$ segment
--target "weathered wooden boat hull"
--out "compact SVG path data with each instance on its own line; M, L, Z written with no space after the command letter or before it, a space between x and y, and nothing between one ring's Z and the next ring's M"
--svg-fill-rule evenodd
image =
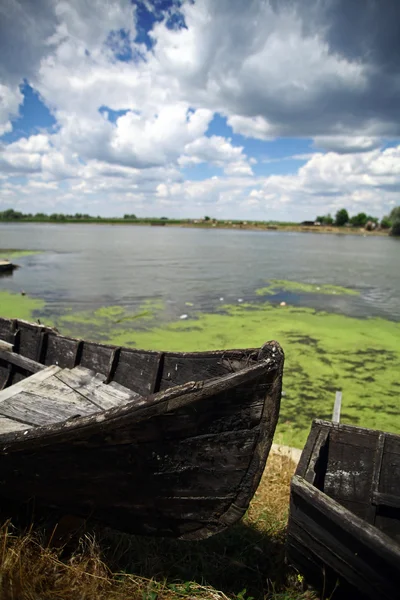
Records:
M15 265L9 261L5 260L0 260L0 274L7 274L12 273L15 268L16 270L16 265Z
M392 600L399 595L400 583L400 436L377 431L314 420L312 428L291 486L290 514L288 526L287 553L288 560L305 576L307 581L324 591L324 597L330 597L335 589L338 598L369 598L375 600Z
M21 381L36 362L71 368L78 364L103 374L105 381L115 381L142 396L126 405L107 410L91 416L75 418L59 423L0 435L0 505L12 501L15 505L32 501L37 508L46 507L61 513L91 517L115 528L135 533L176 537L184 539L200 539L221 531L242 517L258 485L268 455L279 413L283 360L283 354L277 342L268 343L260 350L180 354L147 352L90 343L63 337L49 329L19 321L0 320L0 338L13 345L13 365L7 362L7 351L0 348L0 377L4 386Z

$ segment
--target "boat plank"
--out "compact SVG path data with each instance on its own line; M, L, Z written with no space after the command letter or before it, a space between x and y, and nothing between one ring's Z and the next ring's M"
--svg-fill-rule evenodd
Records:
M61 398L56 388L51 389L48 385L46 391L46 396L40 395L26 391L22 391L0 404L0 413L1 415L37 426L41 426L59 422L68 419L95 413L98 409L93 404L76 394L75 398L72 392L65 397Z
M24 356L14 352L10 352L9 350L0 349L0 358L11 365L16 366L31 373L35 373L45 368L40 364L35 361Z
M27 423L18 422L14 420L7 417L0 417L0 435L3 434L16 431L23 431L31 428L31 425Z
M57 378L61 381L96 405L100 409L105 410L126 404L134 399L136 395L121 386L117 389L107 384L104 384L104 375L96 374L88 369L79 367L69 370L63 370L57 374Z
M46 365L56 364L63 368L73 368L75 365L76 357L80 350L80 340L77 340L60 336L53 332L48 335L45 359Z
M3 401L7 400L22 391L25 391L32 386L36 384L40 384L44 382L49 378L55 375L59 370L60 372L60 367L53 365L39 371L15 384L0 391L0 406Z
M128 388L141 395L147 395L153 392L154 379L159 363L159 353L153 352L140 352L126 349L122 349L119 355L118 365L116 366L113 381Z
M292 480L291 489L290 523L289 530L289 545L299 543L305 550L305 558L311 554L316 560L321 560L353 586L368 597L377 600L392 600L397 594L400 584L400 546L380 531L357 517L330 498L296 475ZM321 573L313 575L321 578Z
M114 347L102 345L92 342L84 342L80 359L80 365L101 374L104 376L108 375L110 368L110 364L114 355Z

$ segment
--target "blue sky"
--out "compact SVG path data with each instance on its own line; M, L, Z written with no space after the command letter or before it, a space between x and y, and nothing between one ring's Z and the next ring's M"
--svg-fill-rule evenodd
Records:
M392 22L399 16L395 1L385 0L385 12L354 0L364 19L350 19L345 1L317 2L250 0L246 4L237 0L169 0L117 1L111 4L102 0L37 1L19 0L19 9L0 16L0 49L4 58L0 67L0 210L11 207L28 212L86 212L108 216L133 212L142 216L200 217L207 213L219 218L302 220L345 207L352 213L364 211L381 217L399 203L400 174L398 64L392 60L400 43Z

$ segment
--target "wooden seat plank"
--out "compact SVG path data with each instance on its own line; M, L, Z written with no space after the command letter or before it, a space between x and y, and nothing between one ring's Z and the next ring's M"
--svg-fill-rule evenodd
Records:
M82 398L82 402L71 402L69 398L65 399L61 398L57 400L53 397L47 397L41 396L25 391L21 391L16 395L0 404L0 415L36 426L43 426L51 424L80 416L86 416L95 413L98 409L91 403Z
M29 429L32 427L30 424L16 421L7 417L0 417L0 435L16 431L21 431Z
M65 369L57 374L57 378L84 396L101 409L105 410L126 404L136 398L141 398L141 396L119 385L104 384L104 375L96 373L88 369L81 367L76 367L70 370Z
M42 382L51 377L56 373L62 369L55 365L51 366L43 369L44 370L39 371L19 382L11 386L0 391L0 405L4 401L10 398L18 393L27 389L31 386Z

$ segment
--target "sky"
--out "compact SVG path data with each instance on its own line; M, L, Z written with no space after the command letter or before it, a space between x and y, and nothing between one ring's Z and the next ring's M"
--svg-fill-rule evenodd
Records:
M224 219L302 221L346 207L350 214L362 212L382 217L400 202L400 0L104 0L0 0L0 210L11 208L25 212L86 213L108 217L129 214L183 218L209 217Z

